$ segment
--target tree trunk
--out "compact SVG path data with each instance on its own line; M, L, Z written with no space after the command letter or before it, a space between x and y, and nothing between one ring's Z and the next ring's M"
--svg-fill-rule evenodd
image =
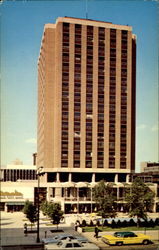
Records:
M137 228L139 228L139 218L137 216Z

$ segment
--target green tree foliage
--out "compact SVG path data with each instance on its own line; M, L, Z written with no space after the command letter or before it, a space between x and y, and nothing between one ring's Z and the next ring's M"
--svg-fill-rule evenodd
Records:
M103 180L102 180L94 187L93 192L93 199L96 203L98 208L98 214L102 216L102 218L107 218L111 217L111 218L116 216L116 212L114 209L114 202L116 201L116 197L114 196L113 187L111 183L105 184L107 183Z
M154 203L154 198L155 194L151 190L138 176L133 182L130 188L126 188L126 194L125 196L126 206L130 217L134 217L136 216L138 220L141 219L147 220L147 212L151 211L152 207Z
M52 223L57 225L57 229L58 228L58 224L59 224L61 219L63 215L63 211L61 209L61 205L58 203L54 203L45 201L43 204L42 202L41 209L44 215L47 215L52 221Z
M28 200L27 200L24 205L23 212L26 216L26 217L31 223L31 229L32 227L32 223L36 222L37 220L37 212L35 204L34 206L33 203Z
M116 222L113 220L112 220L111 224L111 228L116 228L117 226Z
M44 201L44 203L43 201L40 207L41 210L46 217L48 214L49 202L48 201Z

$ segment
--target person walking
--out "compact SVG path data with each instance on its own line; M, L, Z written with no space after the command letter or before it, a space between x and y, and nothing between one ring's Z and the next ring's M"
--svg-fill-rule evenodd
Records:
M75 231L77 231L78 227L77 221L75 224Z
M27 236L27 223L25 223L24 226L24 235Z
M98 237L99 229L97 225L95 227L95 231L94 229L95 233L94 237L98 239Z

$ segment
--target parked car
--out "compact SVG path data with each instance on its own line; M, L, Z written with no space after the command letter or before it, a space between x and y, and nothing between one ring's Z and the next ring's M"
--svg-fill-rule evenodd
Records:
M45 250L55 250L59 249L60 250L60 249L65 250L63 249L72 250L80 250L78 249L85 250L99 250L99 247L92 243L85 243L83 244L76 240L70 240L66 239L68 240L64 240L57 242L59 243L49 244L45 245Z
M59 234L61 235L57 235L51 238L46 238L42 239L42 242L46 244L55 243L59 242L59 241L68 239L73 240L77 240L82 243L90 242L88 241L89 240L84 237L71 235L72 234Z
M103 235L102 238L103 242L110 245L116 245L120 246L124 244L142 244L146 245L150 243L151 241L151 237L147 235L139 233L129 232L116 232L112 235Z

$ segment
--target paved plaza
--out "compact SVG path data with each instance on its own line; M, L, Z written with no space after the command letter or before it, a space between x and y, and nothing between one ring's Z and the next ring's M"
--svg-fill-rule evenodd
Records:
M25 249L23 248L17 248L19 247L13 248L9 248L9 246L28 245L30 245L30 248L24 248L27 249L32 249L39 246L38 250L39 249L43 249L42 245L36 243L36 236L37 236L36 232L32 233L28 233L26 237L23 231L24 223L29 223L26 220L25 216L22 212L18 212L12 213L1 212L1 245L1 249L14 249L18 250L21 249ZM75 235L79 234L74 230L74 222L80 217L77 215L67 215L65 221L59 225L59 229L60 229L65 233L69 233ZM53 236L58 233L52 233L51 230L56 229L56 226L50 224L48 220L47 222L44 217L41 214L40 225L40 239L45 238L45 234L48 238ZM98 245L101 249L117 249L120 247L111 247L102 242L101 237L104 234L106 234L106 232L101 232L99 233L99 237L98 239L94 238L94 233L92 232L86 232L81 234L91 241ZM146 234L151 235L152 238L154 242L153 246L148 246L141 248L137 246L130 246L129 248L123 247L121 248L126 250L129 249L144 249L144 250L148 249L157 250L158 246L159 238L159 231L155 230L152 231L146 231ZM107 232L107 234L111 234L114 232ZM36 227L33 227L34 232L36 229ZM30 226L28 226L28 230L30 230ZM68 226L68 222L69 220L69 224ZM8 248L5 247L8 246Z

